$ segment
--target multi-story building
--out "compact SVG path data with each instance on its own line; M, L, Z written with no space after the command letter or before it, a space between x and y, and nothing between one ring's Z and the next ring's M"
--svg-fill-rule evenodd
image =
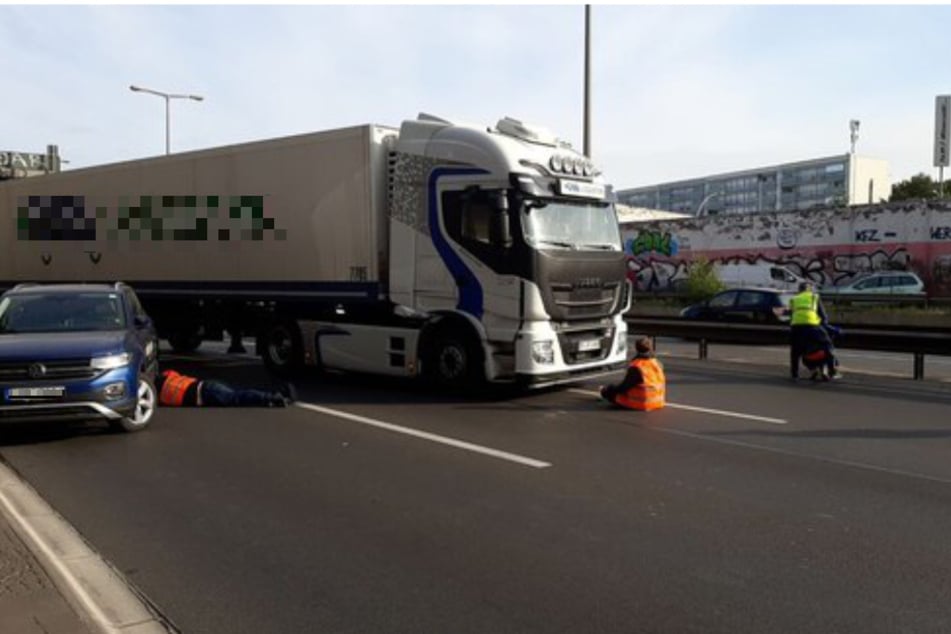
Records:
M62 161L58 152L58 145L48 145L46 154L41 154L12 151L0 151L0 180L6 180L59 172L61 168Z
M672 211L694 215L800 210L841 205L870 204L889 199L891 188L888 161L845 154L829 157L745 170L686 180L619 190L618 201L631 206Z

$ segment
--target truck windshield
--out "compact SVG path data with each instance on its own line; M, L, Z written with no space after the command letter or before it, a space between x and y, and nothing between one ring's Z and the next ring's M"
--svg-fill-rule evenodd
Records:
M125 319L118 295L111 293L52 294L30 294L6 296L0 304L0 334L11 333L65 332L112 330L125 328Z
M525 206L522 216L523 229L527 242L535 248L548 249L597 250L620 251L621 247L618 222L613 205L601 205L555 201L533 200L530 204Z

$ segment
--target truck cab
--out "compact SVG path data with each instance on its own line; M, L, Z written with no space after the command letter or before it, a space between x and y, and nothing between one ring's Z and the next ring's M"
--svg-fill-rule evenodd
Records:
M421 115L418 120L405 122L391 147L389 299L413 313L429 315L434 321L421 338L421 364L447 380L454 370L494 380L546 385L618 369L626 362L626 325L622 318L630 298L613 194L595 164L543 129L506 117L487 130Z

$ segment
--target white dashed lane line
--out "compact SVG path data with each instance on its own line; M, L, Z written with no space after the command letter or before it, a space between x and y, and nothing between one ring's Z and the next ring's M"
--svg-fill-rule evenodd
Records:
M540 469L550 467L551 463L520 455L467 442L452 438L389 423L375 419L362 416L305 402L296 402L296 407L394 432L472 452L508 461L529 467Z
M727 417L737 418L772 424L783 425L788 424L788 420L725 410L714 409L695 406L667 402L666 407L675 409L679 409L704 413ZM590 396L600 397L599 393L594 391L578 389L570 389L569 391L579 394Z

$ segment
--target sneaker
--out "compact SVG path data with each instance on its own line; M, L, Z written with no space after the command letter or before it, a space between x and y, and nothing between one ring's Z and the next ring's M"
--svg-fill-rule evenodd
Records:
M298 400L298 396L296 388L292 383L288 382L278 391L284 398L285 402L285 406L292 404Z
M835 371L829 375L829 379L832 380L839 380L843 377L842 376L841 372Z

